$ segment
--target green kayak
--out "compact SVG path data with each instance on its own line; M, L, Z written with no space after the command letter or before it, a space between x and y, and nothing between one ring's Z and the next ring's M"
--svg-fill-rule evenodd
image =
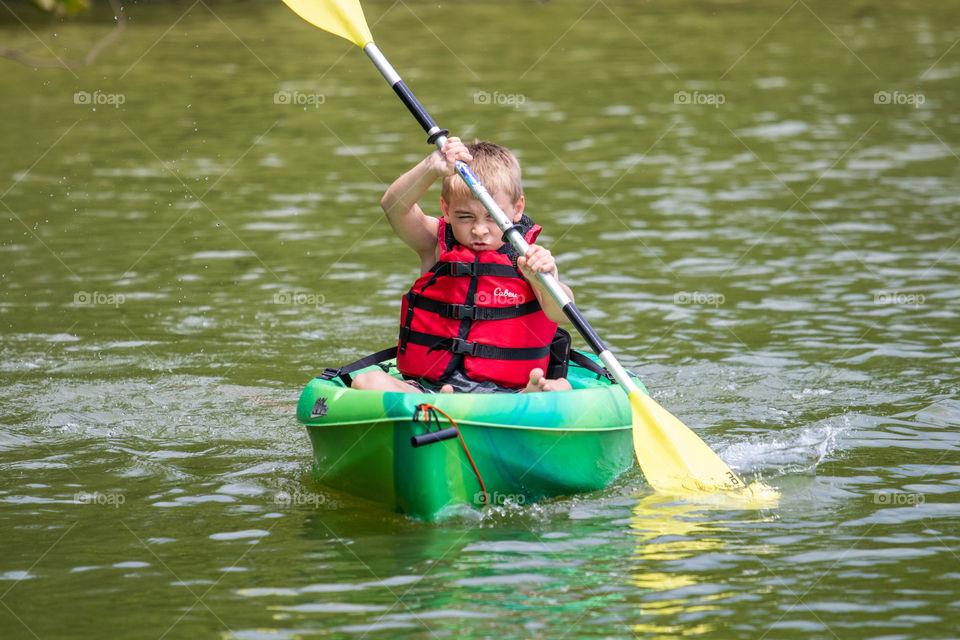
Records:
M335 376L312 379L301 394L297 411L298 422L306 426L313 448L313 474L321 484L388 505L392 509L429 521L459 512L465 505L480 509L486 505L523 504L541 499L602 489L634 464L631 409L626 394L607 378L571 361L567 376L574 390L544 393L465 393L443 394L383 392L349 389L347 381ZM389 372L400 377L393 362L388 360ZM418 407L431 404L436 410ZM593 356L582 354L597 364Z

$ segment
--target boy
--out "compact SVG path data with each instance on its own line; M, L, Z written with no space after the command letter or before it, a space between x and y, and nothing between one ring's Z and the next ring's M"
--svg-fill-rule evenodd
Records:
M477 141L468 146L453 136L442 149L434 152L396 180L381 199L382 206L395 233L420 256L421 276L403 299L397 365L407 382L376 370L356 375L352 388L402 392L505 391L554 391L572 388L566 379L547 379L544 374L556 325L567 318L535 275L540 272L559 275L551 252L533 243L541 228L523 215L524 205L519 165L510 151L494 143ZM504 212L521 231L532 247L521 257L509 243L504 243L499 227L455 171L456 160L467 162ZM441 218L427 217L417 203L436 180L442 177ZM560 284L571 297L570 289Z

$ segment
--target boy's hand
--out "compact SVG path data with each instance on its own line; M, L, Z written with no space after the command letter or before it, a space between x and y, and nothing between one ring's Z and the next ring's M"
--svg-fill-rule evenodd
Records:
M541 246L535 244L531 245L525 256L520 256L517 261L517 265L525 278L533 284L537 282L536 277L536 273L550 273L554 278L559 280L558 272L555 260L550 251Z
M536 276L537 273L550 273L557 281L559 285L572 301L573 295L569 288L560 281L555 261L549 250L537 245L531 245L525 256L520 256L517 260L517 265L525 279L529 282L546 316L554 322L560 323L569 321L564 312Z
M440 176L453 175L456 170L456 161L461 161L468 162L473 159L466 146L459 137L449 137L442 150L438 150L431 154L429 158L431 170Z

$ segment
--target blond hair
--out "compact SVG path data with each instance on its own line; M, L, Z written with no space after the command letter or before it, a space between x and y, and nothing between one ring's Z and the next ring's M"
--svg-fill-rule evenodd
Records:
M475 174L493 197L502 191L508 195L512 203L517 203L523 194L520 166L515 156L506 147L487 141L474 140L466 146L473 159L468 163ZM444 177L442 184L441 196L448 205L454 198L473 198L472 192L457 173Z

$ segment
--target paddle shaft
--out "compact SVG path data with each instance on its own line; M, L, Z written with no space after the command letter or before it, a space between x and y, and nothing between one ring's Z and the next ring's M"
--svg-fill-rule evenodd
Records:
M538 272L537 277L612 375L628 394L638 389L629 374L607 347L558 282L551 274ZM442 150L447 140L448 131L440 128L434 121L376 45L372 41L362 48L428 135L428 140ZM521 255L525 255L530 246L520 231L505 214L467 164L461 161L456 161L456 170L466 183L474 195L484 206L503 232L504 236Z

